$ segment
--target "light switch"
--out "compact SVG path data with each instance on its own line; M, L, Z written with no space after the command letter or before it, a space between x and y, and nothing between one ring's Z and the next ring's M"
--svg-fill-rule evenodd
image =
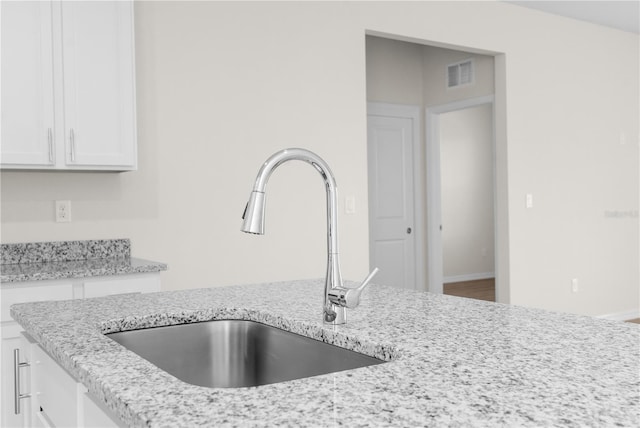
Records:
M530 194L526 194L526 208L528 208L528 209L533 207L533 195L529 193Z
M578 280L577 278L573 278L571 281L571 289L573 293L578 293L579 291L579 287Z
M627 141L627 137L625 132L622 131L621 130L619 139L620 145L626 145Z
M355 214L355 197L351 195L345 197L345 213L348 214Z

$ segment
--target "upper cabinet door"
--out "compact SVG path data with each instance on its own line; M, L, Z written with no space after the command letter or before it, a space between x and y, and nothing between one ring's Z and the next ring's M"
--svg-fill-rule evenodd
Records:
M70 168L95 166L112 167L116 169L136 169L135 80L133 17L133 2L107 1L96 2L77 1L73 2L61 2L63 67L65 163Z
M22 164L40 167L53 167L55 152L54 98L52 60L52 2L32 2L2 1L1 6L1 110L1 126L0 159L3 167Z
M133 1L0 1L2 42L1 51L1 110L2 116L0 150L1 169L101 170L118 171L135 170L137 166Z

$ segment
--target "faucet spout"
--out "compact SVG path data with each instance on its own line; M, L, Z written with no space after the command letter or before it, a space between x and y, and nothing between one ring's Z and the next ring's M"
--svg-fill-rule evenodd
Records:
M268 180L275 169L282 164L290 160L300 160L311 164L321 175L325 183L327 198L327 250L328 254L327 271L325 283L323 311L323 319L325 323L336 324L344 324L346 320L346 313L345 306L331 301L330 296L331 291L337 289L344 289L339 263L338 244L338 228L337 187L335 179L328 165L324 160L314 153L305 149L297 148L290 148L278 152L269 157L261 167L256 178L251 195L244 212L241 230L247 233L264 234L265 191Z
M300 160L311 164L321 175L324 180L327 194L327 206L328 250L329 254L338 254L337 221L337 187L335 179L327 163L317 155L309 150L298 148L288 148L275 153L264 162L259 171L243 216L244 221L241 230L247 233L264 234L265 195L267 183L273 171L282 164L290 160Z

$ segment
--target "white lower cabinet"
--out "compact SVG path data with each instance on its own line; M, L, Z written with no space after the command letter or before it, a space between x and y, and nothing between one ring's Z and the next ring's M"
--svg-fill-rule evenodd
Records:
M62 427L79 427L78 413L75 409L77 401L77 388L75 380L60 366L37 344L32 344L30 365L32 404L34 408L31 413L43 424L50 423L51 426Z
M30 415L25 414L24 421L31 422L29 426L50 428L59 427L124 427L114 414L91 395L85 387L78 382L41 347L23 331L22 339L25 361L28 365L28 379L29 391L31 408Z
M14 396L15 392L16 382L14 370L14 358L18 358L20 362L24 362L30 359L27 351L23 346L20 335L21 328L17 325L13 326L8 326L2 325L2 342L1 346L2 352L1 356L2 362L1 390L2 398L2 418L0 426L5 427L22 427L31 426L30 419L30 412L24 408L30 405L30 398L15 400ZM30 390L29 384L30 380L28 367L19 367L18 392L26 391ZM19 403L20 409L14 408ZM16 355L15 350L18 351Z
M16 408L15 385L16 381L15 374L14 350L18 350L20 362L24 361L26 350L21 347L20 334L22 329L10 316L9 309L12 304L24 302L50 300L65 300L73 298L73 287L71 282L59 281L29 282L20 285L12 284L2 284L0 318L2 348L0 366L2 382L0 393L2 412L0 422L1 427L26 427L31 426L31 422L28 418L29 411L24 409L29 407L30 399L20 400L20 408ZM20 375L24 375L29 370L22 366L19 370ZM22 376L21 391L28 390Z
M160 291L160 273L150 273L86 278L75 280L57 280L2 284L0 301L1 352L0 426L4 428L17 427L88 427L119 426L117 422L107 409L93 399L84 387L76 381L35 343L29 341L22 329L10 316L9 309L12 304L18 303L51 300L64 300L97 297L127 293ZM28 395L21 399L16 394Z

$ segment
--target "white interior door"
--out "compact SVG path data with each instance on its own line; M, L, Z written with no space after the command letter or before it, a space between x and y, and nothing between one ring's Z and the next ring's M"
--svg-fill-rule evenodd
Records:
M382 284L405 288L416 288L416 259L414 197L414 158L413 154L416 135L416 124L414 118L385 115L381 112L373 114L370 109L368 119L369 208L370 230L370 266L381 268L376 281Z

